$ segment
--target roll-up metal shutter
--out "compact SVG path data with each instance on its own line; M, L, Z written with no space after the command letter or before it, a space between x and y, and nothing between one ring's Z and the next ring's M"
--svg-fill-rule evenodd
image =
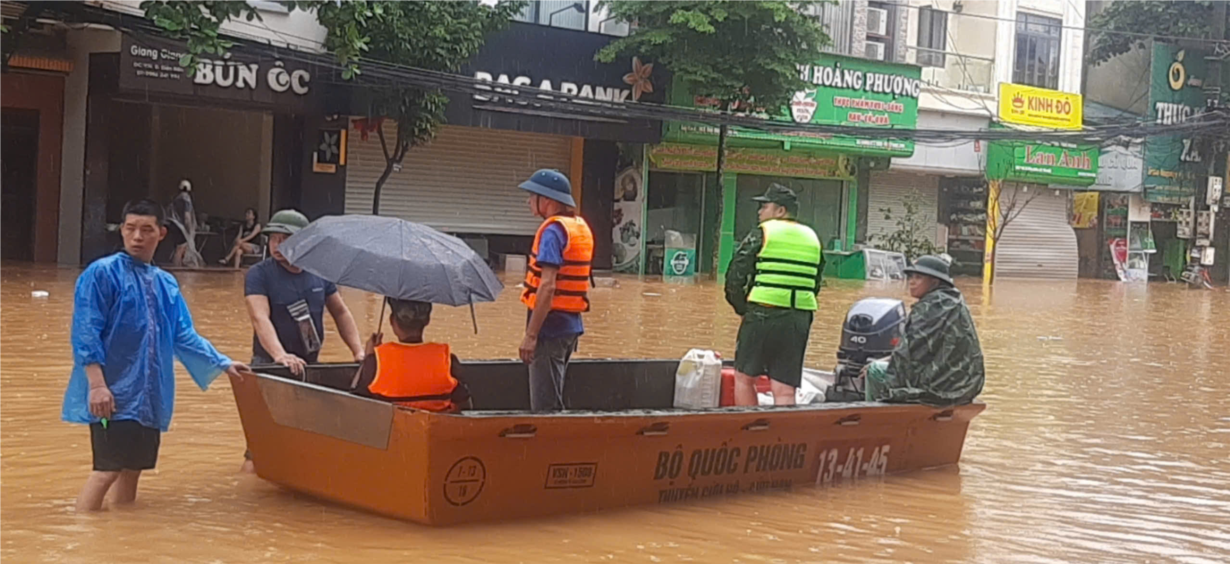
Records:
M569 137L466 127L444 126L431 144L410 149L399 170L392 173L383 188L380 209L381 215L392 216L427 225L448 233L534 235L541 220L531 214L526 203L527 194L516 187L539 168L570 171L571 145ZM370 214L375 183L383 171L385 163L378 136L371 132L365 142L352 126L348 144L345 213ZM386 122L385 135L389 141L396 137L395 126Z
M997 278L1021 278L1074 279L1078 276L1079 260L1076 236L1070 225L1068 203L1071 191L1054 189L1039 185L1005 183L1001 190L1000 204L1011 199L1013 191L1020 191L1016 197L1018 206L1029 201L1018 216L1007 224L996 246L995 266Z
M913 190L920 195L921 208L917 216L925 221L925 233L927 238L935 244L937 236L938 192L939 176L925 175L892 171L872 173L869 187L867 212L868 220L867 234L870 241L877 242L897 230L897 222L905 210L902 203ZM886 220L883 209L888 209L892 219ZM876 239L869 238L874 235Z

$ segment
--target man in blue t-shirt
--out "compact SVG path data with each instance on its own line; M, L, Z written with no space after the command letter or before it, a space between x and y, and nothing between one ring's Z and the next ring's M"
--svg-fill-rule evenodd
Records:
M245 277L245 301L254 331L252 365L280 364L290 369L293 374L302 375L306 365L317 363L324 336L323 313L327 309L332 316L343 340L352 353L355 362L362 363L365 352L354 318L342 299L334 284L292 265L279 251L279 245L308 224L307 218L298 211L287 209L275 213L262 231L267 237L270 257L250 268ZM254 471L250 452L245 452L244 472Z
M333 317L343 341L351 351L356 362L363 361L364 348L354 319L334 284L291 265L278 249L284 240L308 224L307 218L295 210L283 210L275 213L262 232L268 236L270 257L250 268L245 277L245 299L254 331L252 365L280 363L297 375L301 375L305 365L317 363L324 336L323 314L326 308Z
M564 389L566 371L580 335L584 332L580 313L589 310L588 294L593 248L593 235L585 221L577 215L569 181L563 174L552 170L540 170L519 187L531 193L528 203L533 213L545 220L535 239L524 291L521 300L528 308L526 330L519 352L520 358L529 365L529 389L532 411L557 411L565 408Z

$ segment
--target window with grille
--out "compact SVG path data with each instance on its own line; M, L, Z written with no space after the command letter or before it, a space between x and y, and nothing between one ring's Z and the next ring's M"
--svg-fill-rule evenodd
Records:
M947 32L947 13L930 7L922 7L919 11L918 44L917 63L921 66L944 67L946 63L945 57Z
M513 20L569 29L586 30L588 26L589 6L589 1L565 0L530 0L519 14L514 16Z
M1016 48L1014 62L1013 83L1029 85L1051 89L1058 89L1060 65L1060 52L1062 24L1061 20L1024 13L1018 13L1016 23Z

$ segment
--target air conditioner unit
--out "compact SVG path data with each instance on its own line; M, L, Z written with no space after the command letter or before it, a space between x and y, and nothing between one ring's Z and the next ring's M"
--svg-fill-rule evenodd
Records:
M882 36L886 36L888 31L888 10L881 8L868 7L867 10L867 33Z
M873 41L866 41L865 57L869 59L880 60L885 60L886 56L886 46L884 43Z

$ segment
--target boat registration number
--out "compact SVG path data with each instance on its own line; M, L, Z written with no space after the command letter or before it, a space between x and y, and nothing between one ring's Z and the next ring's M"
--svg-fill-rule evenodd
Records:
M838 480L853 479L864 477L883 476L888 469L890 450L890 445L886 444L870 448L863 446L853 446L845 448L834 448L821 451L819 455L819 470L816 480L816 485L826 485Z

